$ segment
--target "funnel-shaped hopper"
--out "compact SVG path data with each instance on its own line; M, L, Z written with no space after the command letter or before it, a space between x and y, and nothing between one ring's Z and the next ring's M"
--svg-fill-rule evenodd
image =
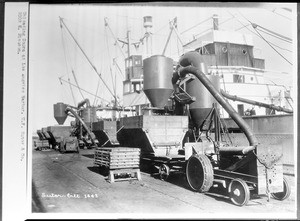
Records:
M190 81L186 84L186 90L189 95L196 98L195 102L189 105L189 108L192 120L197 129L198 128L203 124L203 123L209 114L212 108L214 103L218 103L212 95L202 83L197 79L198 80ZM206 76L213 86L219 91L220 89L220 81L218 76L212 75L208 75Z
M171 82L173 70L173 60L164 56L160 55L156 55L143 60L144 78L144 91L147 97L151 103L153 107L157 107L162 108L166 105L171 94L173 90L172 82Z
M56 103L58 104L54 104L54 117L58 123L59 125L63 125L67 117L67 115L65 111L67 107L67 105L63 103Z
M173 89L147 89L149 90L144 90L144 92L151 103L153 107L157 107L162 108L167 104L168 99L172 93Z

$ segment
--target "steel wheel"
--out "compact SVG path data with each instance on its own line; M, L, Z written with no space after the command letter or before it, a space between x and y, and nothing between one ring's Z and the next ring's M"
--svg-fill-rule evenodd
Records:
M245 205L249 202L250 196L250 191L248 186L244 180L238 178L233 180L232 180L228 188L231 200L235 205L241 206Z
M271 193L272 197L278 200L283 200L289 197L291 192L290 186L288 182L284 176L283 179L283 192Z
M170 169L169 166L165 165L167 164L162 164L159 168L160 179L162 180L166 180L168 177L170 173Z
M203 155L192 155L189 159L186 166L186 175L189 186L194 190L201 192L206 192L209 190L213 183L213 168L211 163L207 156Z

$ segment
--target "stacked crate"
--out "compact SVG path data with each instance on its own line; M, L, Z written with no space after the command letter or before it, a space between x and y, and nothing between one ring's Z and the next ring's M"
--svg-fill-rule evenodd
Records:
M112 183L116 181L130 180L134 179L141 180L139 167L140 159L140 148L117 147L113 147L107 148L102 147L95 150L94 160L94 164L100 166L104 166L109 168L109 173L108 180Z

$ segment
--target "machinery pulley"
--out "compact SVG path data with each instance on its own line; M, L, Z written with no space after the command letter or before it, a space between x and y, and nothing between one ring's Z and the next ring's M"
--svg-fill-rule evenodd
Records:
M207 192L213 184L213 179L214 177L213 172L213 168L211 163L207 156L194 154L189 159L186 166L186 177L189 185L193 190L201 192Z

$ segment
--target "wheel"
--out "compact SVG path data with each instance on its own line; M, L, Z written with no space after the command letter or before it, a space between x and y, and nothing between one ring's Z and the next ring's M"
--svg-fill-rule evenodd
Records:
M283 177L283 192L271 193L272 197L278 200L283 200L289 197L291 193L290 185L289 184L285 177Z
M189 185L193 190L201 192L207 192L213 184L213 168L211 163L207 156L203 155L192 155L189 159L186 166L186 177Z
M169 166L165 165L167 164L162 164L159 168L160 179L163 180L167 180L168 177L170 173L170 169Z
M250 196L250 191L248 186L244 180L238 178L231 181L228 188L231 201L236 205L241 206L245 205L249 202Z

